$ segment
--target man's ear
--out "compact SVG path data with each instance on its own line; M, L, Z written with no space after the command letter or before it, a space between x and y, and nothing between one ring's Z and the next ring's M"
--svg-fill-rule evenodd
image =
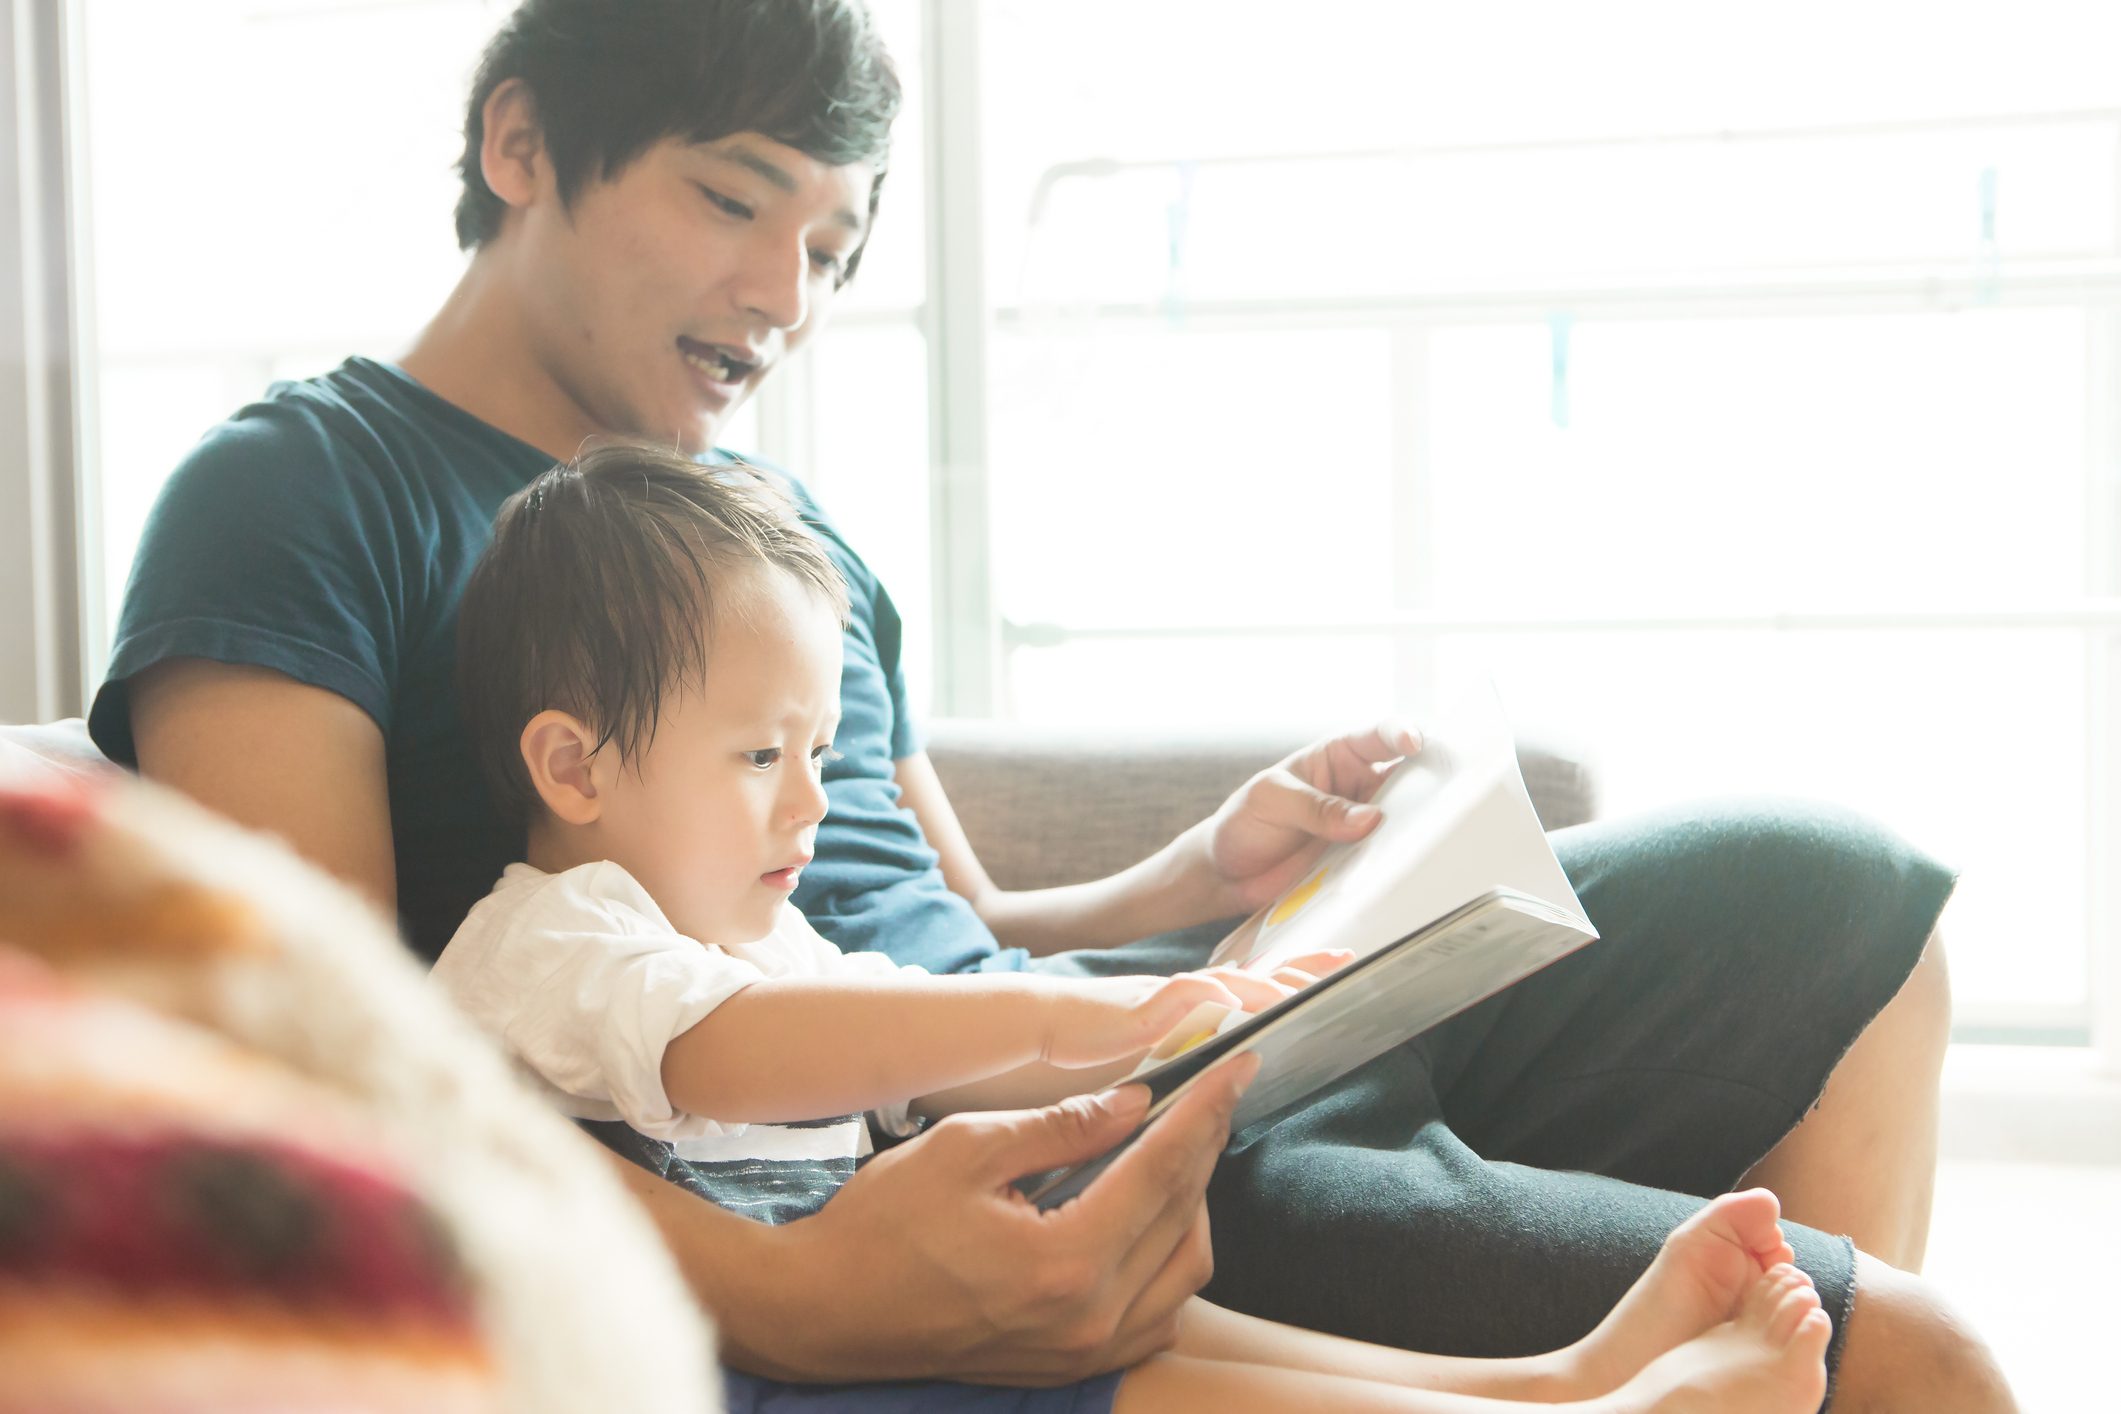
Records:
M519 739L519 748L533 786L547 810L564 823L578 826L593 823L602 815L605 802L596 768L598 759L596 734L574 716L554 708L540 712L525 727Z
M480 170L489 189L511 208L526 208L537 194L542 170L550 171L544 159L543 139L534 96L522 78L510 78L497 86L484 103Z

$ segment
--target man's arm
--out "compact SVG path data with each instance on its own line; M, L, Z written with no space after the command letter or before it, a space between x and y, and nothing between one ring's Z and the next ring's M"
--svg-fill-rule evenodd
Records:
M265 668L177 658L148 668L128 684L134 743L141 774L176 788L231 820L281 837L301 856L364 892L388 912L395 908L396 886L383 734L374 720L345 697Z
M1420 748L1419 734L1396 723L1318 742L1251 778L1216 812L1137 865L1102 880L1030 892L998 889L983 869L928 758L923 752L894 763L903 802L914 812L952 890L967 899L1003 944L1041 955L1073 948L1110 948L1175 929L1250 913L1293 885L1328 843L1362 838L1382 818L1365 803L1389 766Z
M723 1359L742 1370L795 1382L940 1378L1009 1385L1054 1386L1133 1364L1175 1341L1180 1309L1213 1272L1203 1194L1239 1095L1257 1068L1251 1057L1211 1071L1079 1197L1047 1213L1034 1208L1013 1186L1017 1178L1103 1154L1139 1125L1148 1099L1142 1086L1073 1099L1043 1110L953 1117L870 1161L815 1217L776 1228L749 1223L637 1169L622 1175L660 1228L699 1300L718 1321Z

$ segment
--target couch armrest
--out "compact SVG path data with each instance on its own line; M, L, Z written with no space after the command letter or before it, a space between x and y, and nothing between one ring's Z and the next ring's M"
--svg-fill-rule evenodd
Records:
M1218 807L1245 780L1302 744L1276 733L1171 736L1074 732L971 719L943 719L930 724L928 751L975 851L995 884L1010 889L1038 888L1102 877L1142 859ZM1584 763L1542 748L1520 746L1519 760L1535 809L1549 831L1584 822L1595 814L1594 782Z

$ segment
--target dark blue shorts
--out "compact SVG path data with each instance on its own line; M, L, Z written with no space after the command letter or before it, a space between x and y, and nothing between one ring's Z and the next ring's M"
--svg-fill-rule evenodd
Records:
M1601 939L1357 1071L1319 1096L1238 1136L1209 1189L1217 1272L1206 1298L1251 1314L1385 1344L1460 1356L1515 1356L1559 1348L1591 1329L1653 1257L1667 1233L1707 1198L1731 1188L1812 1108L1840 1057L1909 976L1953 887L1953 874L1894 836L1847 812L1787 800L1715 802L1561 831L1550 838ZM1845 1237L1786 1222L1788 1237L1836 1324L1830 1372L1855 1295L1853 1248ZM1199 963L1219 930L1210 927L1113 952L1061 954L1037 965L1062 972L1170 971Z
M822 1385L785 1384L724 1369L728 1414L883 1414L1057 1414L1110 1414L1121 1376L1116 1372L1061 1388L1031 1389L929 1382Z

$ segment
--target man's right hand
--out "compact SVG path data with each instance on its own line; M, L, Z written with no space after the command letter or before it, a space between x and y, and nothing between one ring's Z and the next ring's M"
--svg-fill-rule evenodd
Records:
M918 1138L873 1159L814 1217L778 1230L775 1281L786 1301L717 1303L725 1361L742 1369L788 1380L839 1381L939 1378L1007 1385L1058 1385L1136 1363L1176 1339L1180 1309L1213 1273L1204 1190L1227 1137L1231 1113L1258 1064L1244 1057L1209 1072L1077 1199L1043 1213L1013 1187L1019 1177L1102 1155L1140 1125L1148 1095L1139 1085L1071 1099L1042 1110L952 1116Z

